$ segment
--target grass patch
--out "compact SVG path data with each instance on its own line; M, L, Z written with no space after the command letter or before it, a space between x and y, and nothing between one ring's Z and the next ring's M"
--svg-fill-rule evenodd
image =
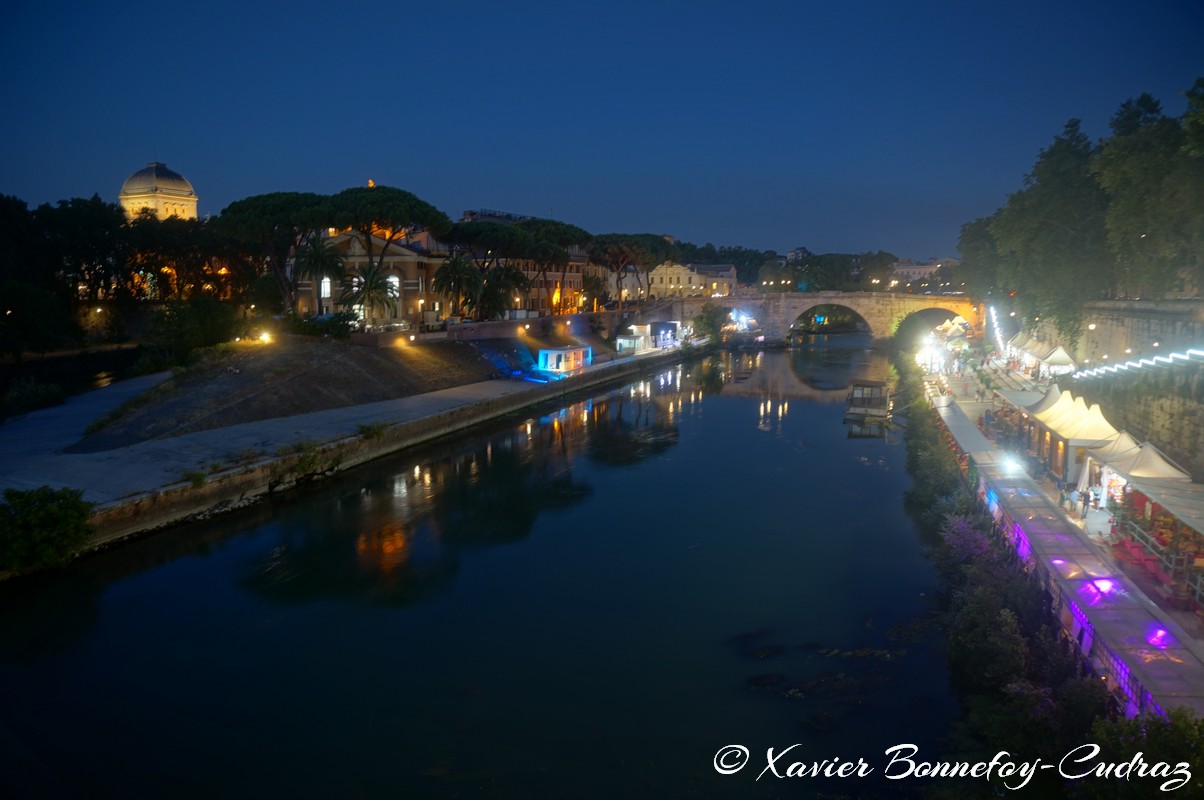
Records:
M249 448L242 451L232 458L234 466L244 466L248 464L254 463L260 460L266 455L265 451L254 448Z
M277 449L276 456L283 457L294 455L299 455L312 453L317 451L318 447L316 442L309 440L303 440L294 443L283 445Z
M386 423L373 423L371 424L362 424L358 426L358 434L365 440L374 440L382 437L389 427Z
M175 384L177 377L174 373L173 377L126 401L116 408L91 422L85 429L85 435L91 435L96 433L130 413L165 397L176 389Z
M3 404L3 416L10 416L22 414L38 409L50 407L63 403L66 398L66 391L57 384L43 382L33 378L18 378L11 383Z

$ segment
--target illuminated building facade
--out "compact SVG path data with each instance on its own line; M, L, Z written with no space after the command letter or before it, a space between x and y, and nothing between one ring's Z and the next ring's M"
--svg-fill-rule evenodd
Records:
M726 296L731 294L736 283L736 273L734 265L685 265L667 260L650 271L648 278L649 285L648 290L649 296L658 298L688 296Z
M425 232L403 243L373 236L371 244L371 257L358 232L332 230L327 232L328 240L343 254L346 273L352 279L372 262L381 264L395 295L395 308L391 315L375 317L377 324L387 326L415 325L421 322L432 324L442 316L443 300L431 292L431 284L435 273L444 262L447 253ZM342 303L343 283L334 278L298 281L297 311L300 315L333 313L351 309Z

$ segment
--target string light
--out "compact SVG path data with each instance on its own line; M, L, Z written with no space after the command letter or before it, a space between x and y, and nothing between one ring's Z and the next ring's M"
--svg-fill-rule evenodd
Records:
M1099 377L1110 374L1117 374L1122 371L1126 371L1152 367L1173 365L1178 362L1187 363L1204 363L1204 350L1192 348L1183 353L1174 352L1167 355L1158 355L1150 357L1143 357L1137 360L1127 360L1121 363L1077 371L1071 376L1076 379L1085 379Z

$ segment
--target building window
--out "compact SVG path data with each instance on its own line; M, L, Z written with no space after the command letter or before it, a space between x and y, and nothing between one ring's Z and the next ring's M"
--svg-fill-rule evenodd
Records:
M331 297L331 279L325 276L321 281L320 295L322 299L326 299Z

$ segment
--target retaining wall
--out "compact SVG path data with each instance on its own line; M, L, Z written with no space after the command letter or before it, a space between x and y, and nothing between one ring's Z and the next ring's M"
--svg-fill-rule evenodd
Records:
M316 445L300 446L295 452L207 476L203 485L182 483L96 509L91 519L97 529L88 550L104 547L121 540L185 522L199 520L243 508L271 494L328 477L376 459L465 430L473 426L548 401L631 378L682 359L686 354L676 351L660 355L621 361L549 384L530 384L530 389L390 426L366 436L356 435Z

